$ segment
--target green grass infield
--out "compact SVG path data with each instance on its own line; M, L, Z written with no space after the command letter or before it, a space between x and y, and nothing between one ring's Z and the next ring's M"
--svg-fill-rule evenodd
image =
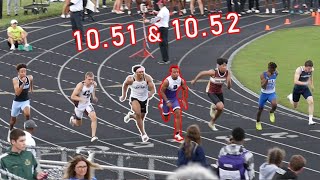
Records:
M276 63L278 67L277 69L279 73L276 83L276 91L278 99L278 103L289 108L294 109L286 97L292 92L293 88L294 73L297 67L303 66L305 61L309 59L313 61L315 70L314 75L314 92L312 92L314 99L314 116L320 117L320 70L319 66L320 62L320 53L319 49L320 45L320 35L319 37L320 27L314 26L308 27L294 28L279 30L257 39L239 51L234 57L232 64L232 71L235 77L246 87L256 93L260 95L260 75L262 72L267 70L267 66L270 61L272 61ZM301 95L297 111L308 114L308 104Z

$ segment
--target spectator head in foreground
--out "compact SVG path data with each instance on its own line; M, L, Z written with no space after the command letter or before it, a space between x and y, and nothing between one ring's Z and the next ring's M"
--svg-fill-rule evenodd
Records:
M77 155L70 161L68 166L64 175L64 179L68 179L70 180L77 179L96 180L96 178L94 177L92 177L92 168L101 169L99 165L91 162L89 161L84 157L80 155Z
M236 128L235 127L232 131L232 134L230 138L230 143L232 143L242 145L244 144L245 134L245 133L244 129L243 129L239 127Z
M219 178L212 171L207 168L204 167L197 163L191 163L186 166L183 166L179 168L171 175L167 176L167 180L190 180L188 179L197 180L218 180Z

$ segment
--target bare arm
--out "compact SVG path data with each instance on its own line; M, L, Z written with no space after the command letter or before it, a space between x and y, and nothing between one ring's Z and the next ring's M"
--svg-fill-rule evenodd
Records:
M266 88L268 81L268 80L264 78L263 74L260 75L261 83L261 88L266 89Z
M167 95L166 97L165 92L169 85L169 81L167 79L164 81L163 82L160 89L160 94L162 98L164 101L165 102L169 101L168 100Z
M29 78L30 86L29 91L32 92L33 92L33 77L34 76L30 75L27 77Z
M71 96L71 99L74 101L82 101L82 100L78 95L80 94L82 87L83 86L81 82L79 83L78 83Z
M12 79L15 93L15 95L19 96L23 90L23 88L26 82L22 82L24 83L19 87L19 80L17 78L13 78L13 81Z
M301 73L301 69L302 68L298 67L295 72L294 79L294 84L301 85L306 85L309 83L307 82L303 82L299 81L299 78Z
M94 99L98 98L96 96L95 90L96 92L97 83L94 81L93 85L94 83L94 89L92 93L92 98Z
M132 78L128 76L124 82L122 88L122 94L120 98L120 102L121 100L122 102L126 99L128 88L133 82L133 79Z
M7 32L8 37L10 38L14 38L13 34L11 32Z
M187 86L185 81L183 79L182 81L182 87L181 85L182 91L182 96L183 100L187 101L188 95L188 86Z
M147 75L146 77L148 84L149 90L150 88L149 94L149 98L152 98L156 92L156 90L155 85L151 76Z
M231 81L232 83L231 78L231 74L232 76L231 71L228 71L227 82L227 88L230 89L231 89Z
M191 84L197 83L196 82L196 81L204 76L213 76L214 75L214 71L210 70L206 71L202 71L198 73L196 77L192 80Z

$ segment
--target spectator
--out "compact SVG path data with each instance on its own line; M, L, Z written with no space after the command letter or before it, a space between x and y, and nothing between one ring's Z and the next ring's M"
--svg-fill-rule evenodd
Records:
M69 6L70 2L70 0L65 0L64 3L62 10L61 18L70 18L69 10L70 10Z
M32 137L32 135L34 131L34 130L37 126L35 122L32 120L27 120L24 124L24 130L25 128L24 132L26 136L26 146L31 146L35 147L36 145L35 141ZM33 154L36 159L37 157L35 149L33 149L27 148L28 151L32 152L32 154Z
M284 180L288 179L289 180L298 179L298 174L300 174L303 170L303 166L304 168L306 164L306 160L303 156L299 155L293 155L290 160L289 164L287 168L278 169L273 177L273 179L271 180Z
M25 44L25 48L28 48L29 44L27 42L27 36L28 34L22 27L18 26L18 21L14 19L10 21L11 25L7 30L8 40L8 44L10 48L10 50L15 50L15 48L18 48L18 45L23 44Z
M81 155L77 155L69 162L69 166L68 166L64 175L64 179L71 180L83 180L81 179L90 180L98 180L94 177L92 177L92 168L100 168L100 166L98 164L92 163L82 156Z
M201 145L200 129L199 129L198 125L192 125L187 128L187 135L185 136L185 140L182 144L181 147L178 152L178 160L177 165L180 166L186 165L190 162L199 163L205 167L209 166L206 161L206 159L204 151Z
M277 170L279 169L283 160L285 156L285 151L282 149L276 147L271 149L268 152L267 162L263 163L260 167L260 169L259 180L271 180Z
M238 127L234 129L233 129L229 144L223 147L220 151L218 158L218 172L220 179L220 180L231 179L247 179L251 180L254 179L255 175L254 168L254 160L253 155L251 152L244 148L245 131L242 128Z
M25 134L22 130L18 129L14 129L10 134L10 142L12 145L9 151L0 156L0 160L1 168L2 169L18 176L29 180L30 179L35 179L39 180L45 178L47 175L47 173L37 171L37 168L38 164L33 155L31 152L25 150L26 148L26 138ZM1 177L8 180L8 177L4 176Z
M181 167L174 172L174 174L168 176L167 179L168 180L184 179L201 180L218 180L218 178L213 172L206 168L205 168L199 164L195 163L194 163L189 164L189 165Z
M11 2L13 1L14 3L14 10L15 16L18 16L19 7L18 2L19 4L19 0L11 0L7 0L7 15L10 16L11 16Z

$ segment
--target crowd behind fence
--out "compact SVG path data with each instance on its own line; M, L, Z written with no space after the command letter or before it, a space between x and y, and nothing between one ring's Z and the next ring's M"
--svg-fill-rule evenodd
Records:
M174 172L166 171L155 170L155 160L165 160L176 161L178 157L172 157L151 155L139 154L124 153L114 152L98 151L90 150L91 153L104 155L111 156L116 156L117 158L116 164L114 166L110 165L101 165L102 170L109 170L117 172L117 179L125 179L124 174L126 172L132 172L144 174L148 174L148 179L155 179L155 175L160 175L167 176L172 174ZM30 149L35 149L37 155L36 159L40 164L41 169L49 174L48 179L62 179L64 170L68 162L68 153L72 153L72 155L84 153L88 153L88 150L78 149L72 149L64 147L43 147L37 146L35 147L27 147ZM147 169L136 168L128 167L124 167L125 159L135 158L133 157L147 159L148 161L147 165ZM46 151L57 151L60 156L60 161L47 160L42 158L42 152ZM0 155L6 152L10 145L7 141L0 140ZM8 175L13 180L20 180L24 179L16 176L5 171L1 170L0 174Z

